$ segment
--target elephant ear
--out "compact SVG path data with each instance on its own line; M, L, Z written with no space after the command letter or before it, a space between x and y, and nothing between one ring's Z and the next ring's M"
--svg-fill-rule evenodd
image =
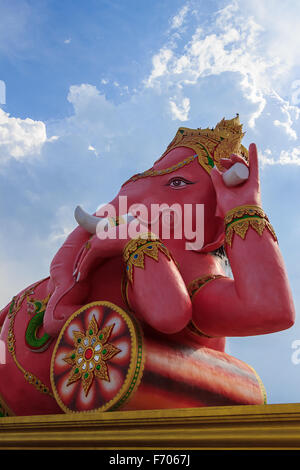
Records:
M224 221L223 219L219 217L215 217L216 227L215 233L212 240L206 242L199 252L204 253L208 253L216 250L222 246L224 245L225 238L224 225Z

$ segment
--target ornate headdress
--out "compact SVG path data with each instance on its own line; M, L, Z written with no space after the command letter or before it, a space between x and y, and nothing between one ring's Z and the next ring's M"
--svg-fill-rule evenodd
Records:
M239 119L238 113L235 118L228 120L222 119L213 129L205 128L192 129L181 127L179 128L174 138L160 158L155 163L159 162L172 150L178 147L187 147L192 149L195 153L182 161L168 168L159 170L150 169L142 173L137 174L130 178L127 182L150 176L155 176L170 173L189 163L197 158L200 165L209 173L215 165L220 170L222 166L220 162L220 158L229 158L232 153L236 153L242 155L244 159L248 162L248 151L241 143L244 134Z

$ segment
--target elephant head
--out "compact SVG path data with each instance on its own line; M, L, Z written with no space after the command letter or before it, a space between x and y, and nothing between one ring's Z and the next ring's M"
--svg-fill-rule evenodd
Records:
M123 184L117 196L107 205L92 216L77 208L75 215L80 226L73 231L55 257L52 262L50 270L54 291L48 304L44 320L45 330L51 334L57 334L69 314L66 306L62 310L63 314L59 313L59 305L74 286L74 269L82 248L88 240L98 229L102 230L106 222L103 218L118 218L127 217L129 212L152 230L154 223L159 236L163 239L163 211L158 207L170 208L168 222L170 230L167 234L170 244L178 249L185 250L187 241L191 243L192 249L203 252L211 252L221 247L224 241L224 232L223 219L216 214L216 194L209 174L213 167L221 168L221 159L230 157L231 153L240 153L247 161L247 151L241 144L243 133L238 117L228 121L224 119L213 129L195 129L179 128L175 137L161 157L156 161L151 169L135 175ZM184 224L189 223L190 232L195 237L202 230L201 243L194 243L190 236L187 240ZM201 213L201 226L196 226L199 207L204 208ZM188 219L184 217L187 206L189 210ZM159 208L153 217L153 207ZM181 236L175 236L176 227ZM76 293L72 303L76 304ZM181 217L175 220L179 212Z
M210 172L213 167L221 168L220 158L227 158L233 153L241 153L247 162L247 150L240 144L243 135L238 116L230 121L223 120L213 129L195 129L179 128L175 137L161 157L156 161L151 169L133 176L123 184L119 193L108 205L103 207L93 217L78 207L75 212L75 217L79 224L89 232L94 234L104 228L105 223L99 221L99 217L121 218L128 215L136 217L145 225L154 232L159 231L158 235L164 238L163 227L157 223L159 218L174 229L176 224L178 238L182 241L187 233L193 235L197 238L199 231L203 230L202 243L189 243L190 249L205 252L216 250L221 247L224 241L223 223L216 213L216 196L210 176ZM204 209L204 213L199 225L196 208L201 205ZM162 217L168 213L169 217ZM188 228L183 226L189 224Z

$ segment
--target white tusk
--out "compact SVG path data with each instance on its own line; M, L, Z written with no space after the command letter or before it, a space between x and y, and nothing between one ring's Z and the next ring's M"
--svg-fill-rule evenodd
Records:
M247 166L242 163L237 162L228 170L223 173L223 180L225 184L229 187L236 186L243 183L248 179L249 175L249 170Z
M103 223L107 224L107 219L102 219L98 217L91 215L86 212L79 206L77 206L74 213L75 218L79 225L92 234L96 234L97 226L99 223Z
M95 235L99 231L107 230L108 227L114 225L108 218L97 217L89 214L82 209L81 206L77 206L74 213L75 218L78 224L90 233ZM130 213L120 216L120 223L124 224L124 223L128 224L132 221L137 219Z

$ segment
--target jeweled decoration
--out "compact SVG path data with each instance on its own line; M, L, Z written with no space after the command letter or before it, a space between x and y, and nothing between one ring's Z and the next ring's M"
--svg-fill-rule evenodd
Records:
M67 383L67 386L81 379L85 395L87 396L95 376L101 380L110 381L109 374L108 361L122 350L108 342L115 324L107 326L100 330L94 315L85 332L79 331L73 331L74 344L75 348L71 353L64 357L64 361L73 366L72 370Z

